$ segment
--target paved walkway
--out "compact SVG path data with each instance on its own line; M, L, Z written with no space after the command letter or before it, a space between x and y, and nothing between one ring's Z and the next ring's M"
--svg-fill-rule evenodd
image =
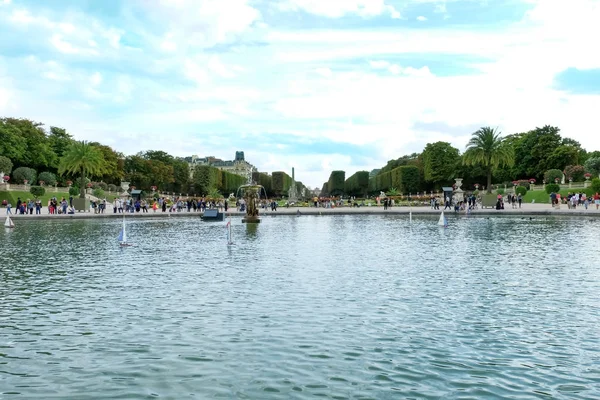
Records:
M434 210L427 206L415 207L395 207L385 210L381 207L365 207L338 207L329 209L325 208L303 207L281 207L276 211L260 210L260 215L295 215L299 212L303 215L355 215L374 214L381 215L385 214L392 215L407 214L411 212L416 215L438 215L442 210ZM600 210L596 210L595 204L586 209L582 206L575 209L568 209L567 205L562 205L558 208L554 208L547 204L524 204L521 209L513 209L509 207L503 210L497 210L490 208L473 210L471 215L502 215L506 216L515 215L544 215L567 216L581 216L600 217ZM103 214L96 214L88 212L84 212L68 215L59 214L49 215L45 206L40 215L10 215L14 219L36 219L43 220L47 219L84 218L120 218L123 214L114 214L111 207ZM148 214L141 212L132 214L128 213L126 217L145 218L185 217L202 216L200 212L189 212L185 211L172 213L149 210ZM245 214L234 209L229 209L226 215L241 216ZM0 216L6 216L6 208L0 208ZM454 214L454 210L446 210L446 214ZM465 214L464 210L461 215Z

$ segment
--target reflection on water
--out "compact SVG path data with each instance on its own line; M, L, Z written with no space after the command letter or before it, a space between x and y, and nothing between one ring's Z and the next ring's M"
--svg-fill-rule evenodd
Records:
M131 220L127 229L134 248L120 248L116 241L121 221L21 221L15 230L0 234L0 399L35 398L53 399L200 398L301 399L317 396L336 399L457 398L600 398L600 355L597 322L600 316L600 274L597 267L596 244L600 229L593 222L571 219L472 218L451 219L449 229L438 228L435 218L414 218L411 225L406 216L328 216L278 217L264 216L260 224L244 224L233 218L234 247L227 246L224 223L208 223L197 219Z

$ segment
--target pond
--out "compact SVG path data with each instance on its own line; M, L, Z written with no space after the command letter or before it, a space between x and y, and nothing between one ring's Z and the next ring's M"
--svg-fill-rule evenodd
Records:
M407 216L266 216L259 225L243 225L239 217L232 220L234 246L227 246L225 223L202 222L199 218L130 219L127 225L132 248L120 248L116 240L122 222L115 219L20 221L15 230L0 232L0 399L42 398L47 399L176 399L191 398L308 399L316 396L334 399L543 398L600 399L600 276L597 252L600 226L586 219L554 218L449 218L449 228L438 228L436 218L418 217L409 223Z

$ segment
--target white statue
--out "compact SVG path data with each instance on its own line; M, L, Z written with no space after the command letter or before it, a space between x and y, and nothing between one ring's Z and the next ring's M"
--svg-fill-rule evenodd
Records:
M380 196L378 197L382 198L386 198L386 195L384 191L380 191Z

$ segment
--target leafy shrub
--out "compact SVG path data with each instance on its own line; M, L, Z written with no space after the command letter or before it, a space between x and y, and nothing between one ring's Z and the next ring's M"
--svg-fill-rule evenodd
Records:
M95 189L94 188L93 192L92 192L95 197L99 198L103 198L105 194L104 190L99 188Z
M515 191L518 196L519 194L523 196L527 193L528 189L525 187L520 185L516 187Z
M570 165L566 167L564 172L567 179L571 179L576 182L579 182L584 180L584 176L585 170L583 166L579 165Z
M43 172L39 174L38 179L39 182L44 182L46 185L53 186L57 183L56 175L50 172Z
M108 186L106 183L102 182L92 182L92 188L95 189L100 189L105 191L108 190Z
M544 175L544 179L546 183L555 183L556 179L557 178L558 178L558 182L562 182L563 174L563 172L557 169L553 169L546 171Z
M8 174L12 171L13 165L12 161L8 158L4 156L0 156L0 172L3 172L4 174Z
M505 194L505 190L501 188L500 188L496 190L496 193L501 195Z
M36 198L38 198L44 195L45 193L45 188L41 186L31 186L30 189L30 193Z
M600 178L593 178L591 182L591 187L594 192L599 192L600 194Z
M597 177L600 175L600 157L593 157L588 159L585 163L585 170L593 175Z
M78 196L80 194L80 190L79 187L73 186L69 188L69 195L74 196Z
M22 184L26 180L30 183L34 183L37 174L35 170L30 168L24 167L20 167L16 169L15 169L12 174L15 181L15 183Z
M111 192L117 192L117 186L113 184L109 184L108 186L108 190Z
M555 183L549 183L551 184L546 184L545 189L545 191L549 194L555 192L553 193L558 193L560 190L560 185L559 185Z

